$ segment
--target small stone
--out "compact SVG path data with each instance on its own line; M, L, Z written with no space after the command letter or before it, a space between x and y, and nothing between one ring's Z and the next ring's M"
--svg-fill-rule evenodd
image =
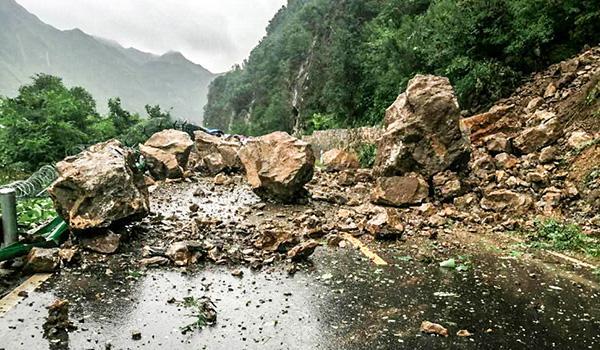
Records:
M459 330L456 335L460 337L469 337L473 335L467 330Z
M132 334L132 340L141 340L142 336L141 332L139 331L133 331Z
M434 323L427 321L423 321L420 327L421 332L429 334L434 334L446 337L448 336L448 331L446 328L439 324Z

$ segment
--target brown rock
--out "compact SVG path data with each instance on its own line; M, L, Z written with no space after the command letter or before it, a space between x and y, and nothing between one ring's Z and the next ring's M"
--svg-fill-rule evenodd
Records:
M211 135L202 131L197 131L195 134L195 146L191 157L194 169L203 173L210 175L214 175L223 172L236 172L242 170L243 166L240 159L239 154L241 147L241 143L236 137L219 137Z
M388 209L381 212L375 216L366 223L365 229L373 236L377 239L398 238L402 235L404 231L404 227L402 224L397 212L392 209Z
M108 226L115 221L133 217L146 215L149 211L149 200L143 175L135 166L136 159L134 153L116 140L106 142L95 145L76 156L67 158L56 165L60 176L52 185L48 191L58 212L69 224L71 229L80 230Z
M256 194L264 198L286 203L295 202L307 195L303 186L313 178L315 158L311 146L307 143L291 136L284 132L275 132L249 141L240 151L239 155L245 169L248 182Z
M432 180L435 195L439 198L446 200L450 200L456 197L461 195L463 191L462 186L460 179L457 174L450 171L446 171L435 175Z
M593 136L588 133L584 131L578 130L580 131L575 131L571 133L570 137L568 138L567 143L570 148L575 150L580 149L580 148L594 140Z
M423 321L420 327L420 331L427 334L434 334L446 337L449 335L448 330L441 325L427 321Z
M170 260L167 258L160 256L154 256L156 257L152 257L141 259L138 263L142 266L148 267L155 266L162 266L168 264Z
M541 97L537 96L537 97L532 98L525 109L525 113L530 114L536 112L538 108L542 106L544 102L544 99Z
M421 203L429 196L429 186L423 177L415 174L410 174L402 177L398 176L377 179L376 185L371 194L371 201L375 204L402 207Z
M293 261L300 261L306 259L315 252L314 251L320 244L313 240L310 240L299 244L290 250L286 255Z
M386 129L378 143L378 148L374 170L376 174L386 176L403 175L410 172L416 172L428 177L448 169L462 169L466 167L470 157L470 144L468 138L463 134L459 125L460 111L453 89L448 79L434 76L417 75L409 82L406 92L400 95L393 105L387 109L385 121Z
M505 152L510 153L511 151L511 143L509 139L506 134L501 133L490 135L483 138L486 149L489 153L494 155Z
M116 252L119 247L120 243L121 235L115 233L110 230L104 233L96 234L92 235L88 234L79 238L81 246L89 250L103 254L111 254Z
M553 146L549 146L542 149L540 153L539 158L540 163L545 164L550 163L556 160L559 156L559 152L558 148Z
M58 248L53 248L49 249L33 247L29 253L26 258L26 262L24 268L25 271L36 273L52 272L56 270L59 265L61 260Z
M514 105L501 105L493 107L487 112L463 119L460 122L462 130L469 135L470 141L474 144L478 144L484 137L506 131L511 131L514 127L510 121L514 115Z
M181 178L183 175L183 169L179 164L176 157L172 154L156 148L140 145L139 149L145 160L149 171L153 178L159 180Z
M489 193L481 200L480 205L484 210L488 210L500 212L501 211L513 211L518 212L526 209L530 207L533 202L529 196L508 190L497 190Z
M326 171L332 171L332 172L345 170L352 169L356 169L360 168L360 164L358 158L355 153L342 150L338 149L333 149L326 152L322 155L322 162L326 169Z
M187 133L176 130L165 130L156 133L149 138L144 145L140 145L140 151L146 160L147 166L152 176L156 179L175 178L179 178L183 176L183 172L186 168L189 156L193 143L190 137Z
M554 96L557 90L557 86L553 82L549 84L548 84L545 90L543 98L549 98Z
M513 141L513 145L518 152L525 154L532 153L538 151L544 147L557 140L561 135L561 130L562 126L559 122L557 118L553 117L554 118L547 119L537 126L530 127L522 131Z
M193 255L188 246L187 242L175 242L170 245L167 250L165 254L168 258L172 260L177 266L186 266L193 262Z
M500 169L511 169L515 167L519 162L519 160L515 157L509 154L505 153L500 153L494 157L495 161L496 167Z

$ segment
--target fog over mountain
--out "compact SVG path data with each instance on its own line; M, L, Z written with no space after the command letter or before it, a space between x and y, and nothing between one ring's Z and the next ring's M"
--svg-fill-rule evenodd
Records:
M13 0L0 0L0 95L15 96L19 86L29 82L30 77L37 73L46 73L62 77L67 85L81 86L90 91L96 100L100 112L107 111L107 98L120 97L125 108L142 113L146 104L158 104L164 108L172 108L174 116L195 122L200 124L207 93L208 85L215 75L204 67L192 62L178 52L171 52L161 55L148 53L132 48L126 48L113 41L92 36L78 29L68 30L59 30L43 22Z

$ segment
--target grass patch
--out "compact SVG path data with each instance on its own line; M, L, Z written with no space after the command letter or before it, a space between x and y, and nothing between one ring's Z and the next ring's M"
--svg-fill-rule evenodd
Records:
M578 225L570 223L566 223L553 219L548 219L535 222L535 230L527 234L527 238L530 246L538 248L542 248L560 251L568 251L581 252L587 255L595 257L600 257L600 241L582 233L581 229Z
M189 324L180 328L183 334L187 333L196 329L200 330L206 326L211 326L216 323L217 315L214 303L207 297L198 298L192 297L185 297L183 301L180 304L184 307L191 310L193 312L187 316L191 317L195 320Z
M372 168L375 162L377 151L377 145L368 143L363 143L357 147L357 152L360 164L362 168Z

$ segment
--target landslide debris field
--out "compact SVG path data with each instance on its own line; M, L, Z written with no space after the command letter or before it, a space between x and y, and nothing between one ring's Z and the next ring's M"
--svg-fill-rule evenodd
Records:
M56 164L58 178L47 190L68 231L58 247L33 247L27 255L2 262L2 300L0 304L0 349L155 349L164 347L182 349L596 349L600 343L599 261L600 251L600 95L600 49L594 48L535 75L512 96L499 102L486 113L463 117L448 78L417 74L387 112L376 145L369 145L367 155L348 146L315 155L311 145L282 131L254 138L165 130L153 135L137 152L116 140L97 144Z
M139 228L129 230L117 253L110 255L82 251L81 262L63 268L36 291L31 292L3 317L0 338L5 349L106 349L168 348L205 349L424 349L456 347L479 349L556 348L561 349L593 349L600 341L597 329L600 324L599 291L597 283L581 277L581 267L542 256L515 253L513 240L498 241L496 235L481 233L476 242L457 234L441 232L436 241L413 234L400 241L364 242L366 246L388 264L377 265L349 242L329 239L337 244L327 244L325 239L308 260L293 265L283 258L245 244L249 237L240 232L250 226L263 227L268 226L289 227L291 232L304 230L295 218L321 210L320 220L335 224L343 221L337 216L338 206L320 202L313 205L263 206L247 185L238 180L229 185L214 185L212 179L159 184L152 194L152 214ZM183 267L143 268L140 263L144 246L169 245L169 232L188 235L203 245L219 247L218 254L201 258L201 263ZM51 342L42 335L47 319L47 305L57 298L70 301L69 319L75 327L62 342ZM215 305L217 319L214 325L186 332L182 328L194 322L193 311L182 304L185 299L209 297ZM200 215L192 216L189 207L198 204L198 213L211 213L217 234L205 234L195 230L193 222L206 222ZM420 333L419 327L425 319L448 328L448 338ZM452 258L463 268L444 268L438 264ZM463 338L456 335L459 330L468 330L471 335ZM201 197L192 196L201 191L209 195ZM141 339L133 339L139 332Z

